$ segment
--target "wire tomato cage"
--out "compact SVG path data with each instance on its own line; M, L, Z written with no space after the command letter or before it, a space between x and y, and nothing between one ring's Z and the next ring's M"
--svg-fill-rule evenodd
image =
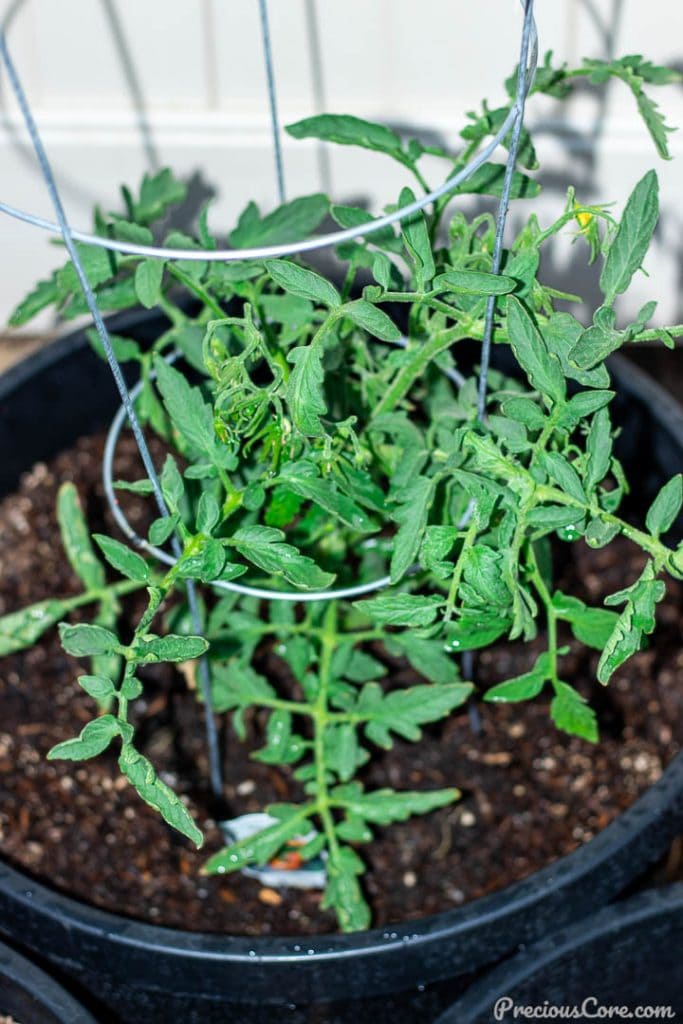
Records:
M506 219L524 114L525 100L533 84L538 60L538 36L533 10L533 0L520 0L523 14L519 60L516 96L499 130L464 167L439 186L409 204L354 227L321 234L284 244L238 249L183 249L137 244L99 236L73 228L66 215L56 180L19 74L11 56L6 31L19 6L15 1L0 28L0 57L26 127L57 220L51 221L0 200L0 211L31 226L61 236L71 260L122 402L108 433L103 462L104 489L115 520L130 541L164 564L173 565L182 555L178 534L171 536L171 554L138 536L125 518L114 493L112 466L116 445L126 420L132 430L161 518L169 515L156 470L134 406L142 385L128 389L95 296L75 243L79 242L128 255L175 261L181 260L225 262L268 259L298 255L330 248L351 240L368 237L385 227L401 222L448 195L477 171L509 136L502 189L497 211L492 273L500 273ZM243 595L270 600L296 602L327 601L379 591L390 584L390 577L385 576L350 587L313 591L292 592L253 587L228 581L214 581L213 586ZM266 75L278 201L285 202L284 174L277 104L276 82L268 19L267 0L258 0L261 37ZM200 678L212 791L217 801L222 802L223 778L208 663L205 657L200 660ZM477 415L482 419L484 414L496 296L487 299L478 386ZM194 631L203 632L195 582L186 580L187 598ZM454 368L442 371L459 387L463 379ZM407 345L405 337L396 343Z

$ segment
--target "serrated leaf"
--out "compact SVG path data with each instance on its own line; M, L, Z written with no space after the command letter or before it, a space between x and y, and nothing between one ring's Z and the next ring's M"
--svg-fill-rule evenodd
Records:
M506 632L510 628L511 622L509 617L504 615L490 615L478 610L474 612L464 612L456 619L451 621L447 626L448 647L455 652L460 652L487 647Z
M328 859L327 870L328 879L321 903L323 909L334 908L340 927L345 933L367 929L371 921L370 910L363 896L356 876L364 871L364 865L350 847L341 847Z
M657 537L668 530L676 520L683 504L683 476L679 473L666 483L661 489L651 505L646 516L646 526L649 532Z
M506 174L506 168L504 164L487 162L471 174L454 190L454 194L480 194L501 197ZM510 198L534 198L541 192L541 185L522 172L515 170L512 177Z
M181 436L192 448L206 456L212 464L224 466L226 452L221 453L215 433L212 408L204 399L199 388L191 386L182 374L157 355L154 362L158 385L167 411L175 428Z
M180 519L178 513L173 515L163 516L156 519L151 523L148 533L148 537L151 543L158 546L164 543L171 537L179 523Z
M160 480L161 487L164 498L173 508L177 507L183 496L185 490L183 480L176 463L172 455L168 454L165 460Z
M423 627L430 625L435 621L438 610L444 603L442 599L436 595L427 597L401 593L390 594L372 599L353 603L354 607L359 611L381 625L419 626Z
M522 424L532 430L542 430L547 419L540 408L533 400L522 397L516 397L505 400L502 407L506 416Z
M153 766L146 758L127 745L123 748L119 763L120 770L135 789L144 802L160 813L163 819L172 827L191 840L198 849L203 845L203 837L185 806L178 796L157 776Z
M359 747L356 727L350 723L345 723L338 725L328 726L324 735L324 748L325 762L328 769L336 774L342 782L349 781L354 775L358 767L368 759L368 754Z
M399 528L394 539L390 571L392 584L399 582L414 563L423 538L434 494L435 481L431 478L418 476L407 489L402 490L400 503L391 513L392 520L398 524Z
M282 847L290 839L305 831L304 815L292 815L270 826L253 835L227 846L211 857L203 867L203 874L221 874L235 871L252 864L261 866L266 864Z
M145 308L150 309L157 305L162 293L162 285L165 263L159 259L146 259L138 264L135 271L134 281L136 294L140 302Z
M542 690L549 676L550 666L549 654L545 653L539 656L533 668L528 672L487 689L483 699L490 702L518 702L535 698Z
M164 168L153 175L145 174L140 189L139 198L134 205L134 220L146 226L162 217L170 206L183 201L187 193L187 188L183 183L174 178L170 168Z
M605 603L612 605L625 602L625 606L618 618L606 644L598 665L597 674L599 681L604 684L608 682L615 670L640 649L643 637L653 632L656 624L655 612L656 604L663 598L665 591L664 582L655 578L653 562L649 561L637 582L626 590L607 598Z
M298 121L286 126L287 133L297 139L312 138L343 145L352 145L379 152L401 159L403 153L401 140L390 128L351 115L321 114Z
M86 675L78 678L78 682L82 689L90 696L99 703L107 701L115 692L115 686L111 679L97 675Z
M409 631L391 636L391 648L398 647L416 671L431 682L438 684L449 684L460 680L459 672L454 660L444 651L442 639L429 639L417 636Z
M363 299L358 299L343 306L341 312L358 326L367 331L370 335L389 342L396 341L401 337L401 332L386 313L373 304Z
M89 722L80 733L78 737L57 744L51 748L47 755L48 760L59 759L79 761L94 757L106 750L114 737L121 734L119 721L112 715L106 714Z
M599 738L597 720L594 712L587 704L582 696L566 683L559 683L557 695L552 700L550 710L551 716L557 728L571 735L576 735L593 743L597 743Z
M611 424L608 410L604 407L596 413L593 419L586 443L587 458L586 469L584 479L586 490L590 493L605 477L610 467L612 448Z
M309 269L287 260L265 260L265 268L273 280L288 293L326 305L333 309L341 305L341 298L336 288L325 278Z
M306 436L319 436L324 432L319 417L327 413L327 407L323 393L324 372L322 365L322 349L320 343L294 348L287 353L287 360L294 366L287 385L286 398L295 426Z
M602 651L607 643L615 627L618 618L617 614L606 609L589 607L575 597L557 592L553 595L552 603L558 617L569 622L574 636L583 643L598 650Z
M626 291L634 274L641 266L650 244L659 215L658 188L658 179L655 171L650 169L636 185L627 202L617 231L610 245L600 278L600 288L605 296L606 304L611 305L617 295Z
M424 212L420 210L401 221L402 236L409 255L414 265L416 282L419 290L426 287L427 283L432 280L436 271L429 232ZM410 188L404 187L401 192L399 199L399 207L405 207L415 202L415 195Z
M473 295L504 295L513 291L517 286L517 281L509 276L478 271L454 270L440 274L434 279L432 287L436 290L450 291Z
M331 479L318 476L318 469L311 462L301 459L283 466L281 480L290 491L318 505L339 519L354 530L363 533L373 532L377 527L363 510L350 498L338 490L335 482Z
M50 278L39 282L12 311L8 320L9 325L13 327L23 326L44 309L58 301L60 294L54 273Z
M541 335L532 319L518 300L511 295L507 301L507 322L510 344L519 363L526 373L533 387L540 391L542 396L549 398L554 402L563 402L566 392L566 386L559 361L555 355L550 353Z
M283 204L262 218L255 204L251 204L230 236L230 244L236 248L248 248L284 244L306 238L318 227L325 217L329 208L329 199L322 193L302 196Z
M474 687L468 683L453 683L442 685L424 685L391 691L385 695L377 683L371 682L364 685L358 698L354 712L366 722L365 731L369 740L383 747L390 747L392 742L390 732L395 733L405 739L415 741L421 738L421 725L441 719L466 701Z
M626 340L624 332L615 329L616 317L613 309L609 306L601 306L594 313L593 324L582 332L569 353L569 361L571 365L583 371L590 370L603 362L610 354L618 349Z
M227 663L213 663L212 668L212 690L214 698L214 710L219 713L238 707L246 707L252 704L266 703L276 697L276 692L269 682L248 665L232 661Z
M209 644L207 640L199 636L186 636L170 634L162 637L142 638L138 640L135 646L135 654L137 659L144 663L171 662L181 662L190 660L200 657L208 650Z
M67 482L60 486L57 498L57 516L63 545L72 568L88 589L98 589L104 587L106 580L103 566L97 558L91 542L88 528L83 513L77 490L73 483Z
M281 530L263 526L249 526L238 529L230 541L245 558L275 577L283 577L291 583L305 589L325 588L333 582L334 575L321 570L312 559L302 555L295 547L283 542L284 534Z
M67 653L77 657L114 653L119 645L119 640L113 632L100 626L88 624L82 624L71 626L61 622L59 627L60 639L62 646Z
M357 817L374 824L387 825L397 821L404 821L413 815L427 813L456 801L461 795L460 791L454 788L426 791L395 791L387 788L364 793L358 784L334 787L331 794L335 804L344 807L350 813Z
M126 545L104 535L94 533L93 538L102 552L108 563L118 572L132 580L144 583L148 582L150 578L150 568L142 557Z
M581 502L586 502L586 495L580 477L572 463L558 452L541 453L539 461L553 481L557 483L563 492Z

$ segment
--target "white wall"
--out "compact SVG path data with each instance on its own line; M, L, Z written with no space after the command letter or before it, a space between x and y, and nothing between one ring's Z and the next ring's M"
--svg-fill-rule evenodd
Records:
M72 224L87 228L93 203L115 209L119 182L137 182L154 159L188 175L196 171L221 194L211 221L217 231L230 229L237 213L252 196L266 208L276 201L265 80L256 0L26 0L5 7L17 9L7 37L60 181ZM452 143L463 111L479 105L483 97L502 100L502 80L516 63L521 17L515 0L269 0L282 124L315 112L306 10L315 1L320 29L327 109L436 131ZM631 98L617 82L610 87L596 158L593 198L623 200L639 175L656 163L661 179L664 216L660 240L650 263L655 278L641 284L637 296L660 299L659 321L680 317L683 134L672 136L671 145L679 160L662 164L635 115ZM605 54L606 32L612 32L615 54L641 52L657 62L680 64L683 59L683 3L672 0L536 0L541 48L571 62ZM0 99L0 199L47 216L52 213L4 77ZM60 260L44 234L0 215L0 322L37 278ZM570 155L557 141L557 129L587 137L600 110L594 96L585 96L563 111L543 100L530 103L529 122L544 125L539 148L560 187L586 180L586 166L576 145ZM336 149L331 153L333 193L337 199L366 197L375 211L394 199L403 177L387 158L349 149ZM317 190L322 182L316 145L285 140L286 177L289 194ZM683 124L683 93L680 86L656 91L671 122ZM550 191L542 210L549 217L561 202L561 193ZM557 254L558 273L571 257L565 252Z

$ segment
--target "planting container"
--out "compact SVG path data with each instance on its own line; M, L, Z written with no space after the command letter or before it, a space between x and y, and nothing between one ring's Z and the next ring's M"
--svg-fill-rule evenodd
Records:
M305 939L271 938L255 939L184 932L136 922L69 899L0 861L0 928L14 943L38 952L89 990L104 1008L103 1018L140 1024L182 1019L186 1024L233 1020L244 1022L373 1022L431 1022L459 995L477 972L530 942L586 916L615 897L662 854L683 823L683 755L673 761L660 779L628 810L583 847L508 888L454 910L380 931ZM0 497L15 488L21 472L108 424L118 402L108 368L92 352L80 330L37 353L0 378ZM683 468L683 411L659 387L623 360L611 364L620 394L614 404L616 420L628 429L621 434L619 452L645 496L653 496L663 481ZM148 342L162 330L162 318L153 313L118 316L111 321L111 330Z
M683 1010L683 986L680 967L680 952L683 941L683 883L651 890L606 908L594 916L535 944L490 973L468 991L466 995L439 1018L437 1024L489 1024L494 1021L514 1020L513 1007L542 1007L546 1001L552 1007L576 1007L576 1014L565 1018L580 1022L602 1019L624 1019L627 1013L608 1015L607 1008L624 1008L637 1019L675 1020Z
M65 989L34 964L6 945L0 943L0 1017L8 1017L20 1024L95 1024L94 1018L79 1005Z

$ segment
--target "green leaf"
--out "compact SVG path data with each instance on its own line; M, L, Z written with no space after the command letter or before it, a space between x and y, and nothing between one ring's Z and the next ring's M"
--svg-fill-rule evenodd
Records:
M601 306L594 313L593 324L582 332L568 354L570 365L582 370L588 370L602 363L610 354L618 349L626 341L624 332L615 329L616 317L614 310L609 306Z
M300 432L307 436L318 436L324 433L319 417L328 412L323 392L324 374L322 363L322 346L318 343L294 348L288 352L287 359L294 367L287 385L286 398L294 423Z
M321 114L301 120L286 126L287 133L297 139L313 138L344 145L352 145L383 153L402 160L403 152L401 140L392 130L383 125L370 122L351 115Z
M71 626L61 622L59 626L60 639L62 646L67 653L76 657L115 653L119 645L119 641L115 634L109 630L96 625L82 624Z
M104 587L106 582L104 568L96 556L90 540L88 528L84 517L77 490L73 483L67 482L60 486L57 498L57 516L63 545L72 568L88 589L98 589Z
M435 621L438 610L444 603L443 599L435 595L426 597L402 593L386 595L372 599L353 603L354 607L359 611L381 625L415 626L422 627L430 625Z
M327 871L328 879L321 903L323 909L334 908L342 931L347 932L360 931L368 928L371 920L370 910L364 899L357 878L364 870L364 865L350 847L340 847L328 858Z
M291 583L304 589L326 588L334 581L334 575L321 570L312 559L302 555L295 547L283 542L284 534L281 530L263 526L246 526L237 530L230 541L245 558L275 577L283 577Z
M605 407L614 397L615 392L607 390L584 391L573 396L562 411L558 423L559 428L574 429L581 420Z
M582 696L568 684L560 682L558 686L558 691L551 704L550 711L552 719L557 727L571 735L575 735L593 743L597 743L599 738L597 722L595 713L587 704Z
M23 326L44 309L53 304L58 302L61 293L57 286L56 277L54 273L49 279L38 282L34 289L15 307L10 316L8 322L11 327Z
M262 866L275 856L287 841L300 834L306 829L303 814L293 814L251 836L247 837L224 848L210 858L202 868L204 874L221 874L239 870L251 864Z
M160 482L163 495L166 501L173 509L177 507L183 496L185 491L183 480L176 463L172 455L167 454L162 471Z
M417 636L409 630L403 633L392 634L390 647L399 649L407 658L414 669L421 675L433 683L442 684L449 684L459 680L459 671L453 660L443 649L443 642L440 638L433 640Z
M138 201L134 205L134 220L141 224L147 225L157 220L164 215L170 206L181 202L185 199L187 192L186 185L174 178L171 170L165 167L153 175L145 174L142 182Z
M182 662L201 657L208 650L209 644L205 638L198 636L188 636L169 634L162 637L140 638L135 645L135 655L137 659L144 663L173 662Z
M438 275L433 282L433 289L476 295L504 295L513 291L517 286L516 280L503 274L496 274L477 271L458 270L460 271L449 271Z
M109 564L121 574L132 580L144 583L148 582L150 578L150 569L144 559L126 545L104 535L94 533L93 538L103 553Z
M606 609L589 607L575 597L556 592L553 596L552 603L558 617L569 622L574 636L581 642L602 652L616 625L618 615Z
M267 703L278 695L269 682L248 665L232 661L227 663L212 663L212 688L215 710L219 713L238 707L246 707L253 704Z
M82 730L77 738L64 741L53 746L47 754L47 759L84 760L94 757L106 750L112 739L121 733L119 721L112 714L106 714L89 722Z
M435 481L430 478L418 476L409 487L401 491L401 502L391 513L391 518L400 526L394 539L390 571L392 583L396 583L401 579L414 563L423 538L434 495Z
M556 482L563 492L581 502L587 501L581 480L574 466L562 455L558 452L541 453L539 461L552 480Z
M535 402L529 398L519 397L516 397L505 400L502 406L503 411L506 416L522 424L531 430L542 430L546 422L546 418L543 412Z
M267 745L250 755L253 759L268 764L289 764L294 763L302 757L307 748L304 740L299 736L292 733L292 715L288 710L276 709L270 714L266 730Z
M158 546L166 542L174 532L179 523L180 519L179 515L173 514L174 515L163 516L156 519L151 523L148 533L148 536L151 543Z
M86 675L78 678L78 682L82 689L90 696L99 703L103 703L113 696L116 692L114 684L110 678L94 675Z
M51 627L60 621L68 610L68 603L60 600L47 599L0 617L0 658L31 646Z
M199 388L191 386L182 374L157 355L154 360L158 386L163 398L165 406L174 426L181 436L192 448L206 456L212 464L222 467L226 466L230 454L226 449L222 449L215 434L212 408L204 399Z
M460 798L461 794L459 790L452 788L428 791L396 791L389 789L382 789L364 793L358 784L333 788L331 795L336 805L342 806L355 816L376 825L387 825L397 821L404 821L416 814L424 814L454 802Z
M306 238L318 227L325 217L329 208L329 198L321 193L303 196L283 204L262 218L254 204L251 204L230 236L230 244L236 248L248 248L284 244Z
M335 308L341 305L341 298L336 288L322 276L309 269L287 260L265 260L265 268L273 280L288 293Z
M604 408L596 413L593 419L586 443L587 459L585 476L584 480L586 489L590 494L604 478L610 468L612 448L611 424L608 410Z
M502 164L487 162L480 167L454 190L454 194L480 194L501 197L507 168ZM541 188L540 184L522 172L515 170L512 177L510 198L533 198L540 194Z
M566 386L558 358L549 351L540 333L528 313L516 298L510 296L507 301L507 322L510 344L519 363L526 373L533 387L540 391L541 395L550 399L554 402L563 402L566 392Z
M538 530L549 532L576 524L585 517L584 510L563 506L544 505L534 507L527 515L528 524Z
M353 712L367 723L365 729L368 739L380 746L387 748L393 744L389 733L393 732L405 739L416 741L421 737L420 725L437 721L465 702L473 690L472 683L453 683L442 685L423 685L391 691L386 695L378 683L371 682L364 684Z
M90 285L93 289L111 279L114 275L112 254L99 246L77 242L76 247L81 264ZM66 298L70 294L76 293L80 298L81 294L81 284L74 265L70 260L61 269L56 272L56 281L62 298Z
M192 841L198 849L203 845L203 834L197 827L184 804L171 788L158 778L152 764L128 744L123 747L119 762L121 771L135 789L144 802L160 813L163 819L172 827Z
M141 304L148 309L152 308L158 304L162 293L162 284L165 263L159 259L146 259L137 265L134 278L136 294Z
M680 513L683 502L683 476L679 473L670 480L662 487L647 513L646 526L649 532L657 537L668 530L673 524Z
M600 682L606 684L616 669L640 649L644 636L653 632L656 625L655 611L656 605L665 595L665 584L656 578L652 561L648 561L638 581L630 587L606 599L605 603L612 605L625 602L625 606L618 618L598 664L597 675Z
M484 695L484 700L491 702L517 702L535 698L542 690L549 676L550 668L550 656L545 652L539 656L533 668L528 672L492 687Z
M203 492L200 497L198 504L196 519L196 527L198 532L206 534L211 534L220 521L221 517L220 507L215 497L209 492Z
M368 759L368 754L359 747L356 727L350 723L345 723L338 725L328 726L324 735L324 750L325 762L328 769L336 774L342 782L348 781L355 775L356 769Z
M363 299L358 299L343 306L341 312L358 326L365 330L371 335L385 341L397 341L401 336L401 332L387 314L371 303Z
M617 231L610 245L600 278L600 288L605 296L606 304L611 305L617 295L626 291L634 274L641 266L650 244L659 215L658 188L658 179L655 171L650 169L636 185L627 202Z
M319 477L317 467L303 459L284 465L280 478L289 491L315 503L338 518L354 530L363 533L371 532L376 529L375 524L353 500L339 491L333 480Z
M511 624L509 616L503 615L492 615L478 610L474 612L464 612L457 619L450 622L447 628L448 645L451 650L459 652L487 647L509 629Z
M401 221L402 236L409 255L414 264L416 281L418 289L423 289L434 276L436 271L429 232L424 212L420 210ZM404 187L401 192L399 200L399 207L405 207L415 202L415 195L410 188Z

